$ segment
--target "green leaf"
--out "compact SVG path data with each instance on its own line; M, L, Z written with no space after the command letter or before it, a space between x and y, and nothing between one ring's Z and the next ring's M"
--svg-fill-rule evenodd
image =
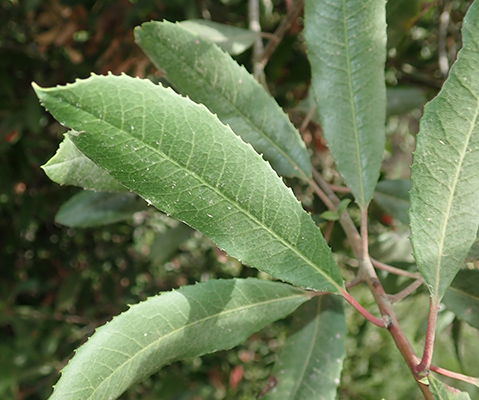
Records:
M479 231L478 234L469 251L466 257L466 260L464 261L469 262L479 260Z
M451 387L443 383L437 379L432 375L428 376L430 390L433 396L434 400L470 400L470 397L468 393L459 391L459 390Z
M231 57L215 45L189 32L180 25L167 22L148 22L135 29L135 37L138 44L157 67L166 72L167 79L182 93L189 96L195 102L204 104L245 141L249 143L267 160L280 175L301 177L305 179L311 175L311 167L306 148L298 132L291 123L288 117L269 94L264 89L244 68L239 66Z
M372 197L379 175L385 143L386 92L384 80L384 67L386 56L386 38L385 5L384 1L330 0L307 0L305 6L305 36L312 73L312 88L317 103L324 136L340 173L361 207L366 207Z
M310 298L305 292L285 284L254 279L233 279L229 280L212 280L156 296L134 306L99 329L77 352L65 369L50 399L74 400L115 399L134 383L142 380L172 362L234 347L244 341L253 333L274 321L286 316Z
M456 277L447 291L443 299L444 304L455 313L458 318L467 322L472 326L479 329L479 270L461 270Z
M386 114L388 117L394 115L400 115L423 106L426 102L426 98L422 90L414 87L395 87L391 88L387 88L386 95L387 93L387 107Z
M319 400L334 400L340 380L343 360L345 356L345 339L347 331L344 316L340 299L333 296L324 296L313 299L294 312L294 332L288 339L272 372L273 376L277 379L278 385L267 394L263 399L294 400L312 399Z
M342 213L347 207L351 201L350 199L345 199L341 200L339 205L337 211L326 211L320 214L320 217L326 220L333 221L338 221Z
M145 80L110 75L105 77L94 76L63 87L44 89L34 87L43 104L59 120L81 133L69 136L79 149L121 183L161 210L185 222L206 235L231 255L280 279L306 287L338 293L343 282L329 248L317 227L290 190L262 158L205 108L162 87Z
M115 223L130 218L134 213L147 209L146 203L133 193L112 193L83 191L75 195L62 205L55 218L55 221L60 224L71 227L92 227L105 225Z
M463 46L446 82L437 97L426 106L420 126L412 170L412 181L410 217L411 223L411 240L418 268L427 283L432 296L441 299L462 265L476 237L479 224L479 209L476 202L479 197L479 176L477 172L479 163L479 78L477 72L477 66L479 62L479 43L476 38L479 27L479 3L475 2L469 9L464 20L463 31Z
M190 19L192 20L181 21L179 25L190 32L214 43L224 50L232 55L237 55L242 53L253 45L256 40L259 36L259 32L255 32L247 29L244 29L207 20Z
M376 187L374 194L374 199L380 207L390 215L405 224L409 224L409 217L408 210L410 205L409 200L409 192L411 187L411 183L409 179L402 180L384 180L379 182Z
M125 187L111 177L107 172L100 168L80 151L77 148L69 138L65 137L55 155L42 167L49 178L56 183L63 185L72 185L81 187L88 190L93 190L107 192L120 192L128 190ZM78 133L72 132L73 136Z
M148 257L155 265L163 264L171 259L178 251L179 246L189 238L190 238L194 231L185 224L179 223L178 226L170 228L165 232L156 234L150 247Z

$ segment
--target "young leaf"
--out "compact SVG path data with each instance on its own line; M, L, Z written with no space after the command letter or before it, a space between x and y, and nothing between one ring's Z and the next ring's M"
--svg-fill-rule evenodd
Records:
M60 224L71 227L92 227L105 225L121 221L130 218L134 213L147 209L146 203L135 194L131 193L112 193L83 191L75 195L62 205L55 217L55 221Z
M458 318L467 322L472 326L479 329L479 270L461 270L456 277L444 296L443 301L446 306L455 313Z
M305 6L305 36L312 73L312 83L313 93L317 103L324 136L340 173L361 207L366 207L372 197L379 175L385 142L386 93L384 78L384 67L386 56L386 40L385 1L331 0L307 0Z
M465 392L462 392L443 383L437 379L432 375L428 376L430 390L433 396L434 400L471 400L469 394Z
M374 194L374 201L389 214L400 221L405 224L409 224L409 217L408 210L410 205L409 200L409 193L411 186L410 180L406 179L402 180L383 180L377 184Z
M207 235L219 246L235 257L280 279L305 287L338 293L343 283L330 250L316 225L289 189L261 157L205 108L162 87L145 80L110 75L91 77L63 87L44 89L34 86L37 94L46 108L58 119L82 134L68 136L80 150L122 184L161 210L183 221Z
M310 161L304 144L298 132L276 102L248 72L214 44L199 37L186 30L180 25L167 22L148 22L135 29L135 37L138 44L157 67L166 72L167 79L182 93L198 103L204 104L245 141L251 144L267 160L280 175L306 178L311 175Z
M142 380L172 362L234 347L244 341L253 333L274 321L283 318L310 298L305 292L282 283L252 279L232 279L228 280L212 280L156 296L134 306L99 329L77 352L65 369L50 399L90 400L99 399L116 399L132 384Z
M232 55L237 55L242 53L253 45L256 40L259 36L259 32L255 32L250 30L223 24L208 20L204 20L190 19L192 20L181 21L180 25L187 30L196 35L213 42L225 51Z
M345 347L344 343L347 330L341 303L341 300L333 296L317 297L305 304L293 314L295 318L293 327L294 332L288 339L271 374L277 379L277 385L263 399L294 400L313 399L334 400L340 380L342 365L345 354Z
M479 224L479 209L476 202L479 197L479 176L477 172L479 163L479 80L477 72L477 66L479 62L479 43L476 38L479 27L479 2L474 2L470 7L464 20L463 29L463 46L446 82L437 97L426 106L420 126L412 170L412 181L410 217L411 223L411 240L418 268L427 283L432 296L441 299L462 265L467 254L476 237Z
M47 176L53 181L61 185L69 185L78 186L88 190L93 190L107 192L117 192L128 191L125 187L115 180L106 172L85 156L73 143L67 136L60 145L56 153L46 164L42 166ZM78 133L72 132L73 136Z

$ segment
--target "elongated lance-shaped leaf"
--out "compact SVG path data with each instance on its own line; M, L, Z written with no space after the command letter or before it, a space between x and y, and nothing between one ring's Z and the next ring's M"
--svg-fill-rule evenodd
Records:
M462 264L476 237L479 223L479 208L476 203L479 196L479 78L476 67L479 63L479 42L477 36L479 25L479 3L475 1L466 14L463 27L463 46L440 93L425 108L424 115L421 120L411 177L412 182L410 215L411 240L417 265L426 282L433 297L440 299L448 288Z
M272 372L272 376L277 380L277 386L268 392L264 399L293 400L313 399L318 400L334 400L340 380L343 360L345 356L345 348L346 326L340 298L330 296L324 296L313 299L294 312L294 331L288 339Z
M350 0L307 0L305 4L305 36L312 73L312 88L317 103L324 136L340 173L361 207L366 207L372 197L379 175L385 142L386 92L384 78L384 68L386 52L385 0L364 1Z
M60 145L55 155L42 167L49 178L57 184L78 186L88 190L108 192L118 192L127 191L127 189L113 178L104 170L98 166L84 155L73 143L67 136ZM73 135L78 134L73 131Z
M338 293L343 283L330 250L316 225L294 196L268 164L258 154L204 107L167 89L145 80L110 75L91 77L63 87L44 89L35 86L35 90L45 107L59 120L79 133L68 136L80 150L122 184L161 210L183 221L207 235L219 246L235 257L282 280L306 287Z
M73 400L116 399L132 384L144 379L164 366L176 361L234 347L245 340L252 334L272 322L286 316L310 298L304 291L282 283L252 279L233 279L229 280L213 280L192 286L186 286L176 291L165 293L133 306L127 311L96 331L86 344L81 347L64 370L50 399Z
M203 103L225 123L230 125L234 132L241 136L243 140L249 143L270 162L273 167L280 175L307 178L311 173L310 161L303 141L285 113L281 109L275 101L264 89L244 68L239 66L230 56L214 44L186 30L180 25L167 22L148 22L135 29L135 37L138 44L157 67L166 72L167 79L182 93L198 103Z

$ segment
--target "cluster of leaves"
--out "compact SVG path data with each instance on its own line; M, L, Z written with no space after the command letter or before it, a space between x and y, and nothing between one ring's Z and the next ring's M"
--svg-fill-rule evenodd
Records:
M181 219L203 232L232 255L277 277L300 286L333 292L341 291L342 281L324 243L291 195L257 155L201 109L168 91L158 92L145 82L109 76L105 78L95 77L62 89L37 91L61 123L78 130L70 133L57 154L44 168L51 178L59 182L99 190L122 190L124 185L164 211ZM307 181L310 175L309 162L295 130L244 70L236 69L226 55L191 31L195 26L150 23L137 30L137 40L148 55L165 73L175 89L206 105L227 123L269 161L278 173ZM126 334L133 338L143 326L140 348L151 348L152 353L144 352L141 374L131 375L123 387L174 359L192 356L234 345L269 322L282 317L309 298L309 294L283 285L266 281L247 281L211 282L160 296L155 307L177 307L174 314L186 318L169 324L177 336L164 332L160 333L175 340L181 337L182 354L177 353L178 346L149 346L145 343L159 333L144 321L145 313L153 312L149 302L143 303L125 314L134 319L134 330L128 333L119 318L109 325L110 330L100 330L95 338L108 344ZM337 165L362 209L372 197L399 221L407 222L408 182L402 181L383 181L375 189L384 141L363 144L360 152L368 168L348 168L363 162ZM86 191L71 199L56 216L58 221L71 226L89 226L121 220L147 207L131 194L94 193ZM320 323L331 327L331 331L324 330L315 340L324 343L337 335L344 339L344 323L337 300L326 298L308 302L298 310L296 330L283 350L285 359L297 363L298 349L291 343L306 342ZM191 235L191 229L164 218L159 233L152 241L170 247L172 252ZM461 297L471 289L461 283L470 281L474 272L464 271L463 276L445 298L445 304L461 318L476 326ZM152 133L146 142L131 140L137 132L145 133L145 115L163 127L161 132L186 132L187 139L166 139L160 144ZM350 160L333 149L340 149L345 143L331 144L335 137L327 137L337 120L327 121L329 103L319 96L320 116L326 138L336 160ZM386 102L378 80L362 100L367 103L375 98L378 116L371 115L372 131L382 131L381 105ZM327 381L315 380L326 392L335 393L339 380L340 362L323 365L332 373ZM229 313L253 307L268 318L249 319L247 324L228 317ZM87 345L78 354L66 371L86 370L83 358L89 363ZM302 378L288 374L281 379L280 394L291 389ZM203 334L214 325L238 334L224 336L223 343L216 337ZM305 265L303 274L281 269L286 260L293 266ZM175 354L162 353L161 362L150 360L150 355L174 349ZM95 144L89 134L99 131L112 141L99 138ZM265 300L282 302L283 306L261 308ZM271 227L252 236L245 234L257 230L259 222ZM231 66L223 75L212 60ZM309 49L313 68L323 62ZM301 229L291 233L290 218L297 220ZM196 180L179 167L201 172ZM213 93L204 90L205 82L216 82ZM246 214L228 213L243 203ZM130 160L130 165L119 168L114 159ZM342 343L330 350L338 351L336 361L343 357ZM156 146L166 146L165 156L157 157ZM284 373L284 367L279 364L272 373L274 377ZM436 298L441 298L444 290L433 284ZM219 308L194 308L201 301ZM167 252L158 256L159 265L170 257ZM231 104L241 103L242 119ZM321 257L308 259L312 247ZM268 120L254 120L258 116L264 117L259 110L265 110ZM340 219L337 211L335 215L321 214L331 220ZM162 319L164 315L154 312L147 318ZM60 383L55 393L61 397L64 383ZM251 135L251 125L258 127L259 135ZM240 264L230 260L235 271L242 270ZM405 283L396 281L389 286L395 289ZM255 37L251 32L244 32L248 41ZM88 154L97 164L90 163L82 153ZM120 132L111 128L121 120ZM318 93L333 89L317 86ZM336 90L344 80L340 79L332 86ZM192 201L189 191L199 189ZM89 385L75 382L82 391ZM290 182L295 188L303 185L294 180ZM315 356L310 353L301 356L303 360ZM220 176L213 174L213 168L222 171ZM234 238L228 237L233 229L238 234ZM97 379L104 372L94 369ZM238 158L238 148L247 158ZM275 134L285 134L290 142ZM120 151L112 159L112 149ZM173 113L169 116L163 111L168 108ZM117 279L122 280L124 272L120 271ZM382 72L378 70L374 76L381 78ZM98 350L93 341L89 349ZM380 63L385 54L375 57ZM438 278L442 283L453 278ZM96 164L110 172L106 175ZM157 36L166 39L158 44ZM221 226L211 223L220 219ZM433 271L430 280L438 277ZM446 270L439 264L437 271ZM318 346L318 358L323 354ZM334 32L334 25L326 30Z

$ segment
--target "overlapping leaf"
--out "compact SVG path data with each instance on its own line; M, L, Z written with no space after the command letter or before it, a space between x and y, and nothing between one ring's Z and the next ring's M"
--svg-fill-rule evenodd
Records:
M474 2L466 14L463 27L463 46L443 88L436 98L426 106L420 127L412 170L412 181L410 217L411 223L411 239L417 265L427 284L432 295L440 299L448 288L462 264L476 237L479 223L479 208L476 203L479 196L479 124L479 78L477 72L479 61L479 43L476 32L479 28L479 2Z
M434 399L435 400L471 400L469 394L465 392L460 391L445 384L440 381L431 374L428 378L430 383L429 387Z
M345 356L345 346L346 326L340 299L330 296L325 297L318 297L305 304L294 313L294 331L288 339L272 372L272 376L277 380L277 385L263 399L294 400L312 399L319 400L335 400L340 379L343 360Z
M361 207L365 207L371 200L379 175L385 142L386 89L384 79L384 67L386 56L386 38L385 3L381 1L333 0L307 0L305 11L305 36L312 73L312 87L317 104L324 135L337 166L338 171L343 177Z
M50 399L75 400L116 399L132 384L142 380L171 362L220 350L228 349L246 340L248 336L272 322L289 314L310 298L305 292L285 284L270 281L233 279L229 280L213 280L192 286L186 286L176 291L165 293L133 306L127 311L96 331L86 344L81 347L64 370Z
M377 184L374 194L374 200L389 214L403 223L408 225L409 221L408 209L410 205L409 200L409 191L411 187L411 181L405 179L403 180L383 180Z
M204 233L231 255L280 279L302 286L337 293L343 285L342 280L330 250L319 230L292 193L263 159L205 108L162 87L143 80L110 75L105 77L95 76L68 86L45 89L34 87L41 101L54 116L76 131L70 138L79 149L114 178L152 204Z
M161 70L166 72L167 79L182 93L189 96L195 102L204 104L226 124L230 125L235 133L241 136L243 140L249 143L268 160L278 173L285 176L308 177L311 173L310 161L304 144L299 134L276 102L252 76L212 42L207 41L185 29L180 25L167 22L149 22L135 29L135 37L137 42L154 64Z
M108 174L107 172L96 165L81 152L80 152L69 138L65 137L64 141L60 145L55 155L42 167L49 178L56 183L63 185L72 185L81 187L88 190L108 192L120 192L128 190Z

